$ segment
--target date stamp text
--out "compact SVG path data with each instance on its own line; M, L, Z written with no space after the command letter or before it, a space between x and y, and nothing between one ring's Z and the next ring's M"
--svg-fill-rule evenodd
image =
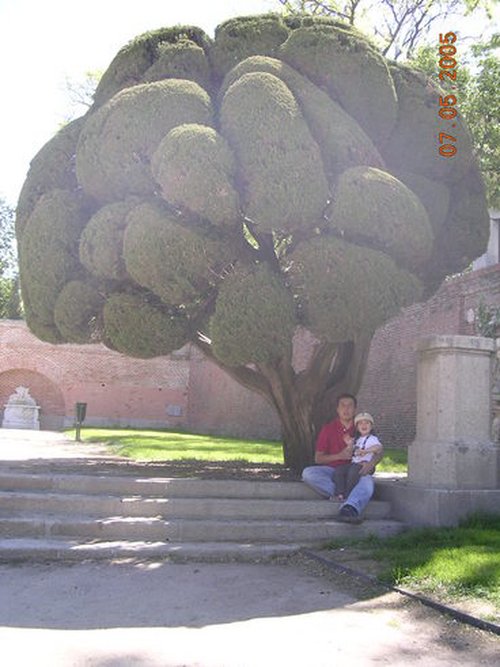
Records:
M449 82L449 80L456 82L457 78L457 61L455 57L457 50L455 44L457 37L456 33L452 32L448 32L445 34L439 34L439 40L440 44L439 49L439 79L443 82ZM456 155L457 151L456 143L456 137L451 134L452 128L456 127L456 123L451 123L447 132L439 132L439 154L445 158L450 158ZM444 95L439 97L439 114L440 118L446 121L453 121L457 115L457 111L455 106L457 102L457 97L453 94ZM453 90L457 86L452 86Z

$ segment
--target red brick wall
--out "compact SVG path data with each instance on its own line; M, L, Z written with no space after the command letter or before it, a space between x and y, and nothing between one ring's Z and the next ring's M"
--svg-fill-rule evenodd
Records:
M3 405L18 385L27 386L40 407L41 429L57 429L74 424L75 402L87 402L85 425L108 425L182 428L196 432L216 433L243 437L278 438L280 433L277 417L265 400L239 385L196 350L187 347L169 357L146 360L132 359L99 345L51 345L40 341L33 336L22 321L0 320L0 422L3 415Z
M358 394L360 408L371 411L376 421L376 427L382 441L388 446L406 446L415 438L416 406L416 369L417 365L416 344L418 339L431 334L449 334L472 335L476 333L474 323L467 321L467 312L471 309L475 310L482 299L488 305L500 306L500 265L488 268L448 280L427 303L416 304L408 308L377 331L372 342L367 369L361 389Z
M41 407L40 415L42 428L59 428L73 424L75 402L87 402L86 423L98 425L104 424L167 427L187 426L187 394L189 379L189 360L185 350L166 359L156 360L143 360L131 359L98 345L51 345L37 340L29 331L23 321L0 321L0 394L2 417L5 400L20 385L30 387L30 393Z
M196 432L216 433L244 438L251 437L272 439L279 438L280 432L279 421L272 406L261 396L248 390L219 369L216 364L210 361L199 352L193 349L191 357L189 399L189 427Z

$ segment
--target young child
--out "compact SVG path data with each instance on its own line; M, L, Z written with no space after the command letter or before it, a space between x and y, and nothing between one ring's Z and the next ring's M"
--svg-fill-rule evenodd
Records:
M360 471L362 463L371 461L374 454L381 451L382 445L377 437L372 431L374 424L373 417L367 412L357 414L354 419L354 423L356 430L354 437L348 436L344 438L346 445L354 445L352 461L348 463L337 466L334 471L333 480L335 484L335 493L338 500L343 501L348 497L351 491L358 482L360 477Z

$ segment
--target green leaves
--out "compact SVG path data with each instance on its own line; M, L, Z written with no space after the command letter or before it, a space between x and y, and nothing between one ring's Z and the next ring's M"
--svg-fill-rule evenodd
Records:
M219 291L214 314L210 322L210 332L214 354L224 363L233 366L255 363L272 364L291 355L291 341L296 324L292 297L279 278L264 265L252 268L240 266L225 279Z
M79 183L87 194L102 202L114 201L130 195L152 195L156 187L150 171L150 158L160 141L173 127L186 122L212 124L212 109L209 96L199 85L191 81L172 79L131 87L120 92L88 118L79 140L76 156L76 170Z
M421 285L414 275L401 269L384 253L354 245L332 237L328 239L317 239L300 244L290 256L289 279L298 297L300 309L309 328L321 339L333 342L351 341L360 332L374 332L377 327L397 313L399 309L417 300L421 294Z
M59 295L55 304L54 311L55 324L63 337L69 342L84 344L92 341L93 336L98 334L97 325L98 327L97 317L102 307L103 298L93 287L81 281L72 281L67 283Z
M187 306L197 302L213 285L217 284L225 265L230 263L234 256L230 245L205 236L200 232L181 224L178 218L170 213L162 203L151 201L135 207L127 217L127 227L124 238L123 254L127 272L134 282L150 291L161 299L166 305Z
M281 17L274 15L262 15L237 18L224 22L215 29L215 41L210 51L210 55L215 77L220 80L233 67L246 58L255 54L273 56L278 52L279 47L288 37L289 31Z
M238 164L238 177L243 189L242 203L246 216L266 231L276 230L286 230L316 226L320 221L329 197L328 183L325 176L318 146L312 137L293 94L283 82L272 74L261 72L246 73L232 84L224 96L221 106L221 129L234 151Z
M440 157L436 137L440 91L421 74L388 63L367 38L349 26L327 19L269 15L231 19L217 28L214 41L192 25L164 28L138 37L120 51L100 81L90 113L61 130L35 157L20 199L17 219L23 293L28 324L37 335L53 342L98 340L125 353L143 357L165 354L194 337L210 321L211 352L226 365L282 364L290 360L292 338L298 323L330 342L348 341L375 328L421 295L420 278L428 289L485 247L488 225L484 196L467 129L457 117L457 158Z
M103 206L91 217L81 235L79 247L80 260L89 272L99 278L118 280L123 280L127 277L123 252L123 237L125 229L128 223L127 218L128 213L142 201L138 198L130 198Z
M78 260L78 240L86 220L81 198L75 193L64 190L54 190L40 198L29 219L20 244L20 268L22 279L23 297L28 323L40 338L47 340L47 331L52 330L50 337L56 340L60 338L54 323L54 307L60 292L66 283L81 276L81 266ZM37 329L37 321L42 325L41 329Z
M335 28L319 24L294 30L280 50L280 57L298 71L326 90L331 97L338 102L349 115L353 117L376 143L381 144L390 134L396 121L398 106L394 85L385 61L378 51L359 33L346 25Z
M186 322L181 318L176 318L167 314L161 309L149 303L144 295L134 294L117 293L110 296L104 307L103 315L104 327L104 339L107 344L117 351L139 358L149 358L157 356L167 355L182 346L186 335Z
M494 208L500 208L500 125L498 121L500 114L500 93L498 83L500 79L500 57L494 53L487 52L479 61L479 70L476 75L469 78L461 101L462 112L470 125L486 185L490 206ZM495 41L498 42L498 34ZM492 39L492 44L496 42Z
M234 185L235 173L235 162L234 157L225 139L212 128L195 124L182 124L170 131L161 142L153 155L151 168L156 181L162 187L162 197L177 208L193 213L223 227L236 227L240 215L239 206L239 195Z
M385 252L399 264L411 269L417 269L429 256L432 248L433 234L425 208L416 195L400 181L386 172L371 167L356 167L345 171L338 180L333 203L330 214L330 223L332 227L344 233L347 238L358 242L362 245L371 245Z

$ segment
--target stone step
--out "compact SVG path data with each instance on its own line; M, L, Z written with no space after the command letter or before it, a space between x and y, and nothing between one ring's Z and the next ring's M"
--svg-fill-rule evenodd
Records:
M301 544L218 542L168 543L169 542L124 541L85 541L64 539L0 538L0 562L25 562L67 561L123 559L154 559L180 562L187 561L207 562L222 561L232 561L251 562L268 560L297 553L302 548Z
M267 520L201 520L193 519L168 521L160 518L148 517L111 517L103 519L92 519L84 517L48 516L40 515L9 518L0 518L0 536L13 538L22 537L68 537L78 539L96 539L102 541L125 540L142 541L189 542L296 542L302 544L328 540L337 537L370 535L386 536L401 531L402 523L388 519L366 520L360 525L345 524L334 520L305 521Z
M96 518L109 516L152 517L187 519L203 518L238 519L280 518L293 520L333 518L338 512L340 504L319 499L311 499L227 498L206 497L168 498L133 496L86 495L78 493L72 493L0 491L0 516L14 516L21 512L56 514L86 514ZM390 503L385 501L373 501L369 505L365 514L367 518L388 518L390 510Z
M5 463L0 468L0 561L61 559L148 558L164 558L182 560L260 560L294 552L303 547L319 547L335 537L394 534L404 529L404 524L389 519L390 502L374 500L368 506L362 525L343 524L335 520L340 503L325 501L299 481L182 478L164 476L165 468L134 465L73 461L70 466L56 465L54 471L47 462Z
M141 477L124 475L60 474L19 472L1 470L0 475L0 490L52 491L91 494L130 495L142 495L175 498L176 497L209 498L234 498L317 499L318 496L301 482L285 481L208 480L195 478Z
M67 474L44 472L28 472L9 469L0 469L0 490L50 491L92 494L127 495L143 495L165 497L182 497L205 498L213 497L232 498L318 499L318 495L300 481L278 481L272 480L256 481L224 479L220 480L211 480L195 478L175 478L158 476L152 477L144 476L144 470L140 469L142 475L100 474L98 470L92 472ZM375 476L375 498L377 497L380 485L388 485L403 476L386 476Z

